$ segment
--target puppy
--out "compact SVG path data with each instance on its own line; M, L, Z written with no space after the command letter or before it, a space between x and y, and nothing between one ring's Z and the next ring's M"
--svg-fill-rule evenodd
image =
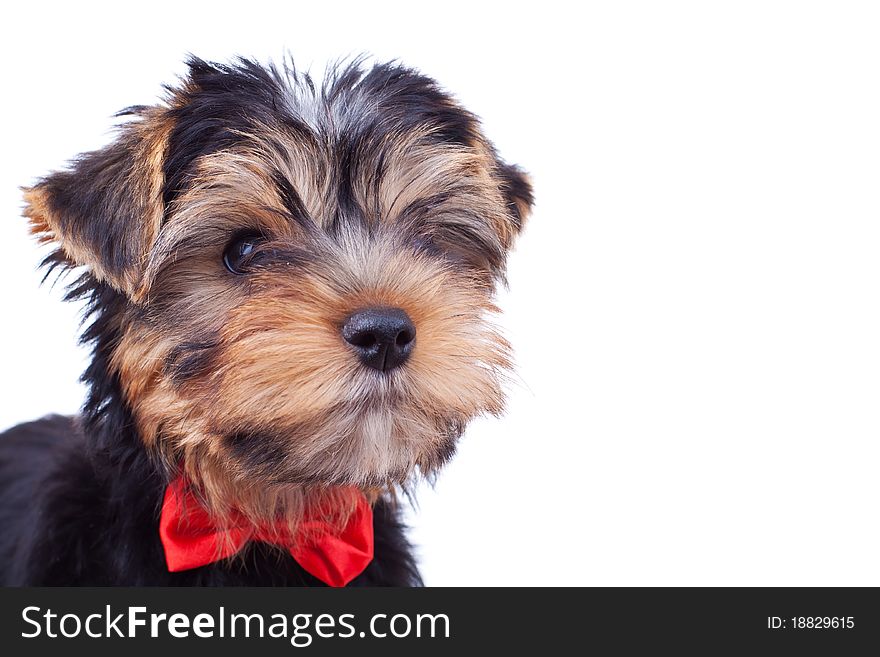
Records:
M186 75L159 105L128 108L116 141L25 189L25 214L36 237L56 247L45 263L48 272L77 270L67 298L86 300L89 322L81 339L92 346L93 358L84 375L89 393L80 417L54 416L15 427L0 437L0 581L11 585L419 585L420 577L396 509L395 493L419 476L429 476L449 459L469 419L503 410L502 379L510 365L509 346L492 326L494 287L503 279L506 256L530 211L533 192L523 171L502 161L475 118L428 77L398 65L355 63L331 70L322 84L286 65L280 69L241 59L228 66L192 58Z

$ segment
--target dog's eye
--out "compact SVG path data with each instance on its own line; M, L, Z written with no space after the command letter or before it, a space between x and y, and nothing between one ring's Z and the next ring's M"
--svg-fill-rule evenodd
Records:
M244 266L248 258L254 250L257 244L261 239L259 235L249 233L235 237L226 248L223 255L223 262L228 271L235 274L240 274L244 273Z

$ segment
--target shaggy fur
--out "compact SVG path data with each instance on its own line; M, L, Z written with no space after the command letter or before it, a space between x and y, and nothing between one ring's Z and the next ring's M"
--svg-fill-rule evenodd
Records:
M419 577L394 509L394 493L420 475L430 475L449 459L466 424L478 414L501 412L503 374L509 367L509 346L491 325L493 288L503 276L505 258L532 205L530 185L520 170L501 161L474 118L430 79L392 63L366 69L360 61L332 71L319 88L308 75L242 60L228 66L191 59L188 75L159 106L130 108L116 141L24 191L33 233L58 248L46 261L50 269L85 267L68 296L87 300L92 321L82 337L95 351L84 377L91 390L81 418L50 418L15 428L0 438L0 570L3 582L26 584L315 584L315 580L279 551L257 543L233 559L179 574L166 572L156 528L163 489L171 478L184 471L208 510L220 519L236 509L256 524L283 518L294 530L305 505L334 499L338 485L360 486L374 503L377 558L355 584L418 584ZM352 314L368 308L399 308L411 318L418 337L405 365L383 373L363 366L341 336L341 327ZM245 242L248 249L234 268L223 265L230 249Z

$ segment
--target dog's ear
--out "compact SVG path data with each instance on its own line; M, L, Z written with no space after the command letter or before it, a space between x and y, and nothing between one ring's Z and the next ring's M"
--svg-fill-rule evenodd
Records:
M103 149L81 155L71 165L69 169L51 174L32 187L23 190L26 203L24 214L30 221L32 232L43 242L54 242L71 263L88 267L94 276L136 300L142 295L143 269L147 255L158 234L163 218L163 164L171 126L166 109L155 108L134 108L123 113L135 117L122 126L116 140Z
M515 234L520 232L531 213L534 201L532 185L528 175L521 169L514 165L507 164L499 160L498 164L497 173L501 181L501 189L507 203L510 214L514 220Z

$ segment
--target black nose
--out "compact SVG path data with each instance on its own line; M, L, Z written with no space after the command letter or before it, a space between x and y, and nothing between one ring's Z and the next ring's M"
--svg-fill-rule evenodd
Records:
M404 363L413 349L415 337L415 327L406 312L398 308L371 308L356 312L347 319L342 328L342 336L355 350L363 364L380 371L388 371Z

